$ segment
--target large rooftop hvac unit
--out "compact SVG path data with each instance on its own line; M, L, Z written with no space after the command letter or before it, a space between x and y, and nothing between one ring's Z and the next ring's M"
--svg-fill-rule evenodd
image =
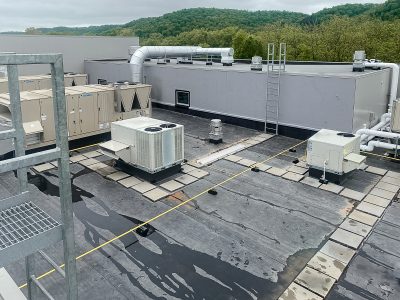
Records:
M123 161L123 162L148 173L153 174L172 167L180 165L184 159L184 126L146 117L137 117L137 118L118 121L111 124L111 141L100 144L100 147L106 155Z
M307 151L307 163L310 168L310 176L329 180L335 182L340 182L341 176L358 168L365 162L366 157L359 154L360 152L360 136L356 136L352 134L339 132L325 129L322 129L308 140Z

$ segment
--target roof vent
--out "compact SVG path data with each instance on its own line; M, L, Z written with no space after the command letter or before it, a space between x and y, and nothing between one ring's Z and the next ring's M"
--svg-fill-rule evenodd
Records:
M162 130L162 128L158 127L150 127L143 129L148 132L158 132Z
M353 72L364 72L365 70L365 64L366 56L365 51L355 51L354 55L353 56Z
M170 123L169 123L163 123L165 124L161 124L160 127L163 128L174 128L178 125Z
M345 133L341 132L336 134L339 136L348 137L355 137L355 135L350 133Z
M262 71L262 57L260 56L254 56L252 57L251 66L251 70L256 71Z

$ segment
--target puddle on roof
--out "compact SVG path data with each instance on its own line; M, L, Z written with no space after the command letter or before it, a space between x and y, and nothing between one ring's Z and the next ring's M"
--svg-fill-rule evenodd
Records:
M211 299L215 300L224 299L277 299L289 284L305 265L316 250L312 249L301 251L290 257L283 272L278 273L278 283L256 276L229 263L221 260L222 252L217 253L216 257L190 249L159 232L152 226L148 225L145 229L134 234L129 234L121 238L118 243L113 243L107 246L107 250L103 249L98 250L116 267L122 277L120 282L126 282L126 279L148 297L152 299L167 299L171 298L186 299ZM130 216L122 215L112 210L102 201L90 193L81 189L74 184L74 180L90 172L86 168L72 177L72 191L75 215L85 227L84 238L94 247L113 237L121 234L143 222ZM29 181L45 194L53 196L59 196L58 186L50 182L47 176L55 177L57 176L46 171L45 175L30 176ZM263 264L263 258L259 257L259 263ZM123 251L126 255L118 255ZM240 260L239 256L233 259ZM250 262L246 261L246 267Z

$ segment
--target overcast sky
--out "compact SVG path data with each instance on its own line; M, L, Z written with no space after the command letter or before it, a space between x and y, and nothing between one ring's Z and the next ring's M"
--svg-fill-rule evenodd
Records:
M207 7L228 8L252 10L285 10L312 13L324 8L347 3L381 3L385 0L264 0L249 0L245 1L239 0L120 0L116 1L106 0L68 0L64 1L48 0L0 0L0 32L9 31L22 31L28 27L80 26L110 24L122 24L135 19L152 16L159 16L165 13L185 8L198 7Z

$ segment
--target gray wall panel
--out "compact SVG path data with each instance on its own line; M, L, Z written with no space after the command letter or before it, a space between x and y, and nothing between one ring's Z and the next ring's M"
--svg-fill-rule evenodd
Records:
M369 73L366 77L358 74L345 77L338 75L325 76L320 74L296 74L286 73L281 77L280 124L296 127L316 130L324 128L350 132L353 131L353 116L355 106L359 109L364 106L378 112L384 105L389 84L388 70ZM147 83L152 85L152 99L163 104L175 106L175 89L188 90L191 94L191 108L199 110L260 121L264 121L267 73L234 70L228 67L223 69L212 68L208 69L186 66L149 64L144 66L144 75ZM85 62L86 70L92 83L96 83L99 77L110 81L125 80L130 76L129 64L125 63L105 62ZM361 92L356 94L356 78L360 78L359 85L365 85L370 86L371 92ZM365 115L357 115L357 124L368 121ZM384 86L380 91L376 85ZM377 107L371 108L371 103Z
M10 51L20 53L62 53L64 56L64 70L67 71L83 73L84 69L84 59L124 58L128 58L128 46L138 46L140 40L136 37L98 37L70 36L54 36L38 35L32 36L26 35L0 35L0 52L6 52ZM40 66L26 66L20 67L20 71L21 75L27 75L49 73L49 67L42 65Z
M389 84L391 76L390 77L391 69L384 69L384 70L372 73L367 73L363 76L357 78L356 82L355 105L354 110L353 131L363 128L365 123L369 128L379 122L380 116L388 110L388 105L390 89ZM371 112L373 117L370 119Z
M246 118L254 120L264 121L265 115L266 79L266 73L211 70L149 66L145 66L145 72L149 83L153 85L153 91L152 98L159 102L171 105L175 105L175 88L191 91L191 108ZM352 131L352 116L355 86L354 78L323 77L319 76L294 75L282 75L281 81L280 122L290 126L312 129L326 128L347 131Z
M282 79L281 84L280 117L280 123L310 129L319 129L323 128L344 131L351 131L352 127L352 116L354 100L355 82L354 78L329 77L285 74Z
M218 70L205 70L185 68L177 68L146 66L145 71L145 75L148 83L153 85L154 89L152 94L152 98L162 103L171 105L175 105L175 90L188 90L191 94L191 108L199 110L224 114L256 120L264 120L265 110L263 108L265 101L265 89L266 75L261 73L237 72L230 72Z

